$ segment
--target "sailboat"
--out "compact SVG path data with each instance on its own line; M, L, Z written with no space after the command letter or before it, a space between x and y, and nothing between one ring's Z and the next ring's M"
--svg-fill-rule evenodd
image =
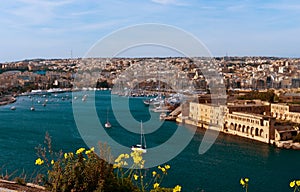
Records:
M32 103L32 106L30 108L31 111L35 111L35 109L33 103L33 99L31 99Z
M143 131L143 125L141 121L141 130L140 143L135 145L131 146L131 150L134 151L139 151L143 153L146 153L147 151L146 146L146 142L145 137Z
M104 128L111 128L111 125L109 121L108 120L108 108L107 110L107 120L104 126L106 127Z

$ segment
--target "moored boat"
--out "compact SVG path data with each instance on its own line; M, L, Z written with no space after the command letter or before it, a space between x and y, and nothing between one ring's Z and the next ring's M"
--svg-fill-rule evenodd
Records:
M131 146L131 150L134 151L138 151L142 153L146 153L147 151L146 147L146 143L145 136L144 137L142 122L141 123L141 132L140 139L140 143L135 145Z

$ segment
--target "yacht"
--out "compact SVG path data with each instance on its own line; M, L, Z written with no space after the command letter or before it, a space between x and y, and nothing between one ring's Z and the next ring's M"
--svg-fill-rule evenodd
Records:
M134 151L139 151L143 153L146 153L147 151L146 147L146 143L145 136L144 137L142 122L141 123L141 132L140 139L140 143L139 143L135 145L131 146L131 150Z
M112 126L108 120L108 108L107 111L107 120L104 126L106 127L104 128L111 128Z

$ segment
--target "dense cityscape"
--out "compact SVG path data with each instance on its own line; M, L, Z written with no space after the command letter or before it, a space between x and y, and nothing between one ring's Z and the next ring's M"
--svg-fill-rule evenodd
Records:
M299 137L300 109L299 104L300 71L299 67L300 59L268 57L218 57L213 59L201 58L119 58L109 59L105 58L69 59L37 59L6 63L2 63L0 77L1 85L0 89L2 104L14 102L18 94L31 94L50 91L73 91L85 89L111 89L114 94L130 96L145 96L150 94L161 93L168 97L171 93L181 93L189 96L189 99L164 119L194 125L198 127L215 129L226 133L273 144L280 147L299 149ZM221 77L227 97L218 97L223 103L218 102L219 106L212 102L212 96L219 93L211 93L210 87L216 86L216 76ZM178 106L167 106L166 111L174 110ZM197 95L197 101L191 99L191 95Z

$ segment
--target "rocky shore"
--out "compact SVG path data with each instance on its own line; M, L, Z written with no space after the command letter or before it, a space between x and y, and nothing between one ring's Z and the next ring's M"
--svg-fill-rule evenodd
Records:
M291 140L287 141L279 141L275 142L275 145L279 148L289 149L300 150L300 143L298 142L294 142Z
M27 183L23 185L16 183L18 182L5 180L0 179L0 191L7 192L19 192L23 191L28 192L47 192L47 191L44 187L36 185L31 183Z
M12 96L2 96L4 97L0 97L0 106L5 105L16 102L16 98Z

